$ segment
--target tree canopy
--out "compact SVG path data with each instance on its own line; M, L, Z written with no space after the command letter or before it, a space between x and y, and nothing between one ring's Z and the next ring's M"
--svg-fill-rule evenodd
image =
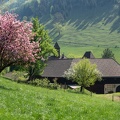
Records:
M102 58L113 58L114 60L114 55L112 51L108 48L107 48L105 49L104 50L102 56Z
M94 84L96 82L94 81L101 80L101 74L97 69L97 68L96 64L91 64L89 60L88 59L84 59L82 60L81 60L77 63L73 64L66 72L65 70L65 76L66 78L74 81L78 83L81 87L81 92L82 92L84 87L89 87L89 86Z
M41 50L37 49L39 48L39 43L34 41L33 40L34 34L32 32L32 23L25 21L19 22L21 21L17 20L17 15L6 12L5 14L1 15L0 16L0 72L5 68L11 65L16 64L22 63L35 62L37 55L37 53Z
M39 75L41 74L45 65L45 62L43 61L47 60L50 54L55 54L53 55L57 56L57 52L55 48L52 46L51 41L52 43L50 36L48 34L47 29L46 31L44 27L41 23L40 25L38 18L33 18L32 21L33 25L33 29L32 30L35 35L34 38L35 43L36 42L40 40L38 39L42 39L40 41L39 47L41 48L38 48L42 51L37 55L39 56L41 56L39 57L43 59L37 59L35 63L29 64L27 72L28 72L29 78L28 80L32 80L34 76Z
M66 19L69 15L72 9L75 9L75 7L80 7L81 5L87 7L89 9L94 8L100 6L102 6L111 2L113 3L113 5L119 4L119 0L26 0L28 1L22 0L0 0L0 3L3 3L2 7L1 5L3 11L5 11L6 7L7 9L8 7L11 12L12 10L18 13L21 17L21 18L25 16L29 16L30 18L31 14L33 16L38 16L42 17L46 14L52 15L54 17L56 16L56 12L57 13L61 14L64 19Z

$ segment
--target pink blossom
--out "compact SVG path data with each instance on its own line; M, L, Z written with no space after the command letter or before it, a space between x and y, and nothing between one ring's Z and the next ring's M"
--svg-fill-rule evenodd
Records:
M35 60L37 56L37 52L40 51L39 48L39 43L35 42L32 42L34 35L32 32L32 24L33 23L24 21L20 22L21 21L17 20L17 15L6 12L4 15L0 15L0 72L6 67L7 67L12 64L15 64L21 62L21 63L30 62L35 62Z

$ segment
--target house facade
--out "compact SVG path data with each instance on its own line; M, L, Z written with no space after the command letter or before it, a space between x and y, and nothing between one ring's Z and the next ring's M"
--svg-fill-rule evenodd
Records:
M94 85L87 88L89 90L93 92L98 94L109 93L116 92L120 92L120 65L113 59L109 59L95 58L93 54L89 51L85 53L83 57L79 59L75 59L73 58L69 59L64 57L55 58L51 57L47 62L47 66L46 66L42 75L42 77L46 77L47 78L51 81L55 78L57 78L57 82L60 84L67 84L65 85L76 84L71 81L66 79L64 76L64 72L68 69L69 69L72 64L81 61L84 57L88 59L89 59L92 64L96 64L97 65L97 69L101 72L102 76L102 81L96 81ZM60 52L60 47L58 47L58 43L57 45L57 48L59 48L59 52ZM60 53L59 54L60 56Z

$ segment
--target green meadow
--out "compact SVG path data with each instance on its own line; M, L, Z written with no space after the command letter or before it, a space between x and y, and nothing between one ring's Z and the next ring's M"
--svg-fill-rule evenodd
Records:
M112 1L108 2L104 0L98 1L100 0L91 0L91 2L88 2L88 0L84 0L86 4L86 6L82 6L83 0L78 0L80 1L75 1L77 6L73 6L76 4L72 1L71 1L74 5L70 7L72 7L70 11L65 10L69 13L68 14L64 19L64 15L62 15L60 11L58 12L56 9L56 13L59 13L57 17L57 21L55 18L54 20L55 15L51 15L49 11L45 11L47 12L46 14L42 16L38 16L40 20L40 24L41 22L49 32L52 40L53 40L53 43L58 42L61 48L61 54L63 53L68 57L82 57L85 52L88 51L92 51L95 56L95 57L100 58L102 53L104 49L109 48L111 49L114 54L116 61L120 62L120 53L119 55L120 47L120 22L119 5L119 1L117 0ZM7 8L5 9L15 10L18 8L22 10L20 11L18 10L21 16L21 12L26 13L23 8L27 7L28 5L33 6L32 11L36 13L36 9L38 13L43 11L39 11L39 9L33 8L35 7L32 1L34 1L35 0L30 0L26 2L24 1L21 2L17 0L14 1L10 0L12 1L5 2L2 6L2 3L0 7L2 9ZM94 7L92 5L90 8L89 4L92 2L94 3L95 1L99 4ZM57 23L58 23L62 26L61 27L57 26L57 31L53 25ZM67 2L63 0L63 5ZM55 5L54 1L50 2L54 5ZM100 3L105 3L101 7ZM33 17L28 15L30 14L24 16L28 17ZM38 4L40 3L40 0L36 0L39 1ZM60 30L60 36L59 34L58 30L59 32ZM18 6L18 4L20 5L22 6ZM59 7L59 5L55 7ZM50 10L48 9L46 8L46 10Z
M63 53L65 53L66 56L73 56L78 57L83 56L83 54L87 51L92 51L96 58L101 58L101 54L102 54L104 49L109 48L111 49L114 54L116 60L120 63L120 39L120 29L119 25L120 21L120 17L117 15L115 11L110 8L110 6L104 6L101 8L97 7L99 8L89 10L85 9L82 10L78 8L74 9L71 13L71 15L62 25L61 35L59 36L58 37L58 33L54 31L54 27L53 29L48 29L50 30L50 34L53 40L53 42L57 42L56 41L60 44L62 54ZM49 25L51 24L50 20L49 23L46 24ZM50 28L50 26L47 27Z
M64 53L66 57L67 56L69 58L75 57L76 58L81 58L84 54L86 51L91 51L95 57L96 58L101 58L102 53L103 55L103 50L107 48L105 47L100 47L86 46L88 47L84 46L79 46L81 47L77 46L72 46L74 45L69 46L71 45L59 44L61 48L61 54ZM115 59L119 64L120 62L120 51L119 53L120 49L120 48L110 48L110 51L111 49L114 54L115 58Z
M114 102L110 99L105 98L104 96L98 95L93 94L93 97L88 94L82 94L75 92L77 91L68 90L64 91L63 89L53 90L48 89L29 85L22 84L11 81L11 80L0 77L0 120L119 120L120 116L120 111L119 113L120 108L119 101L118 102Z
M89 26L84 30L83 31L79 30L70 24L67 25L63 27L65 27L61 34L61 36L60 38L56 40L59 44L61 49L61 54L63 53L68 57L82 57L85 52L87 51L91 51L94 55L97 58L101 58L101 56L103 52L104 49L109 48L114 54L116 61L118 61L120 64L120 53L119 55L120 47L120 34L115 31L116 32L110 33L109 32L109 25L107 26L103 26L104 29L102 31L99 27L95 26L91 27ZM100 23L96 24L99 25Z

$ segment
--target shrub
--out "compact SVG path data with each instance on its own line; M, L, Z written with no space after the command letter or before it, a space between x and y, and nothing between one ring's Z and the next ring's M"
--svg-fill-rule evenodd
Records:
M50 83L50 81L46 78L42 79L36 79L32 81L29 82L29 84L36 86L38 86L52 89L57 89L59 86L57 83L56 79L52 80L54 81L54 83Z
M1 76L3 76L7 73L9 72L9 67L5 68L0 74Z
M54 81L54 83L50 83L49 86L50 89L57 89L59 86L57 82L57 78L56 78L52 81Z
M11 77L12 80L18 82L25 82L26 81L25 74L24 72L18 71L13 71Z

